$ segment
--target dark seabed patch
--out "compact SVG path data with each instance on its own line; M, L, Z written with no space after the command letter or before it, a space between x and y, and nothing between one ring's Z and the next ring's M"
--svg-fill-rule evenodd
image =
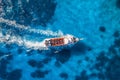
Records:
M26 25L32 24L37 25L47 26L46 25L52 18L52 17L54 14L55 9L57 4L53 1L55 0L29 0L29 2L26 1L28 0L24 1L26 0L21 0L21 4L19 1L20 0L13 1L15 0L11 0L12 4L8 1L4 0L2 0L3 6L6 13L8 13L3 17L8 19L12 18L12 19L17 21L15 22ZM12 10L11 12L7 12L7 7L11 7L12 5Z
M120 0L116 0L116 7L120 9Z
M8 44L6 44L5 47L9 50L11 50L13 48L12 45Z
M6 78L8 74L6 70L7 68L8 61L4 59L3 58L0 62L0 76L2 79L6 79Z
M38 61L36 67L39 68L43 68L45 64L41 61Z
M50 57L47 57L41 61L45 64L48 64L51 60L51 58Z
M33 59L30 59L28 62L28 63L31 67L35 67L37 65L37 61Z
M32 59L28 60L28 63L31 67L36 68L34 67L39 68L43 68L45 64L46 66L51 60L51 58L45 57L43 60L39 61Z
M97 61L96 65L96 69L102 71L102 68L103 70L106 64L107 64L109 60L105 55L106 53L103 51L102 51L98 54L100 54L96 59L96 63Z
M64 72L62 72L61 74L60 72L60 77L66 79L68 78L68 74Z
M100 26L99 29L101 32L106 32L106 28L104 26Z
M0 57L4 55L5 53L1 51L0 52Z
M76 76L75 80L89 80L89 76L86 75L86 71L82 71L81 74Z
M118 56L116 56L112 58L109 63L107 67L106 68L106 73L105 73L108 80L120 80L120 75L119 77L120 73L120 57Z
M34 78L44 78L46 74L50 73L49 72L48 70L45 71L37 70L33 72L32 71L31 76Z
M120 36L120 32L119 31L115 31L113 35L115 37L119 37Z
M7 69L7 65L9 64L10 60L14 59L13 58L13 54L12 56L11 53L7 52L9 53L5 53L1 51L0 52L0 58L1 56L0 63L0 76L2 79L6 79L8 75L8 72L6 71ZM10 55L6 57L2 57L4 58L1 57L5 55Z
M8 74L7 79L8 80L20 80L22 76L22 70L21 69L17 69L15 70L14 70Z
M111 45L109 48L109 53L115 55L117 54L117 52L115 48L116 48L115 45Z
M109 59L106 55L106 52L102 51L100 52L98 57L96 57L96 64L90 69L94 71L97 71L97 73L95 72L91 72L93 73L89 75L89 77L94 78L96 78L97 76L98 80L105 80L106 79L105 75L106 77L105 73L107 64L109 63ZM95 70L93 70L93 69L94 69Z
M119 39L115 39L114 43L116 47L120 47L120 37Z
M113 48L115 47L112 47L108 50L111 50L107 53L106 53L103 51L100 52L100 54L96 59L97 62L96 63L94 67L96 68L94 69L96 69L100 72L98 73L94 73L90 75L92 76L96 76L101 80L119 80L120 78L119 73L120 75L120 63L119 65L120 61L120 58L117 54L116 56L115 52ZM107 55L112 55L112 58L108 58Z

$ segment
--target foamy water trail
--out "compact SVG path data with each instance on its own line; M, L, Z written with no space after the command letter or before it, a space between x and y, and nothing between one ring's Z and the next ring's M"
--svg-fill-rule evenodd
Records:
M37 50L35 49L43 50L47 50L49 49L45 47L43 42L31 41L21 38L22 37L11 36L8 34L4 36L1 32L0 34L0 42L5 42L7 44L15 43L19 45L20 46L24 46L29 49L33 49Z
M44 35L49 36L63 36L62 30L61 32L60 30L55 32L54 32L50 30L43 30L30 28L30 26L26 26L16 23L16 21L12 21L7 19L1 18L0 19L0 23L4 23L13 27L23 29L28 31L31 32Z

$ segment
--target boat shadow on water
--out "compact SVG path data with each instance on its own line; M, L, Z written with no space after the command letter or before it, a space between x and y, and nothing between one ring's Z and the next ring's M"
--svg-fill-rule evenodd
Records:
M53 57L56 58L56 64L63 64L68 61L69 61L69 60L72 56L85 54L88 50L91 50L91 48L84 43L83 42L80 42L76 43L73 47L69 48L63 48L62 50L58 51L57 50L57 54L55 50L51 50L53 51L49 54L49 57ZM47 56L48 56L48 55L47 54Z
M86 52L91 50L91 47L86 44L87 43L81 42L76 43L72 48L71 46L70 50L71 52L75 54L72 55L78 55L86 53Z

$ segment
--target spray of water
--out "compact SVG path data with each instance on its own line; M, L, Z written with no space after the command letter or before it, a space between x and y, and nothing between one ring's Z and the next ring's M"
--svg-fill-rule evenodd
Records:
M60 30L55 32L54 32L50 30L44 30L38 29L34 29L29 26L26 26L16 23L16 21L12 21L7 19L1 18L0 19L0 23L4 23L13 27L23 29L28 31L31 32L44 35L49 36L63 36L62 30L61 32Z
M48 50L48 48L44 46L43 47L44 43L43 42L31 41L29 41L23 38L16 36L10 36L9 34L5 35L4 36L1 32L0 35L0 42L5 42L7 44L15 43L19 45L20 46L24 46L29 49L33 48L32 49L44 50Z

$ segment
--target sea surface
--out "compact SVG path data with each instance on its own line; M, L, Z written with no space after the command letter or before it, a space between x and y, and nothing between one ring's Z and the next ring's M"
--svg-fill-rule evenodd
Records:
M0 80L120 80L120 0L0 0ZM70 48L64 48L56 52L54 49L48 50L41 48L41 41L47 38L51 38L63 36L69 34L79 38L83 38L85 39L80 41Z

